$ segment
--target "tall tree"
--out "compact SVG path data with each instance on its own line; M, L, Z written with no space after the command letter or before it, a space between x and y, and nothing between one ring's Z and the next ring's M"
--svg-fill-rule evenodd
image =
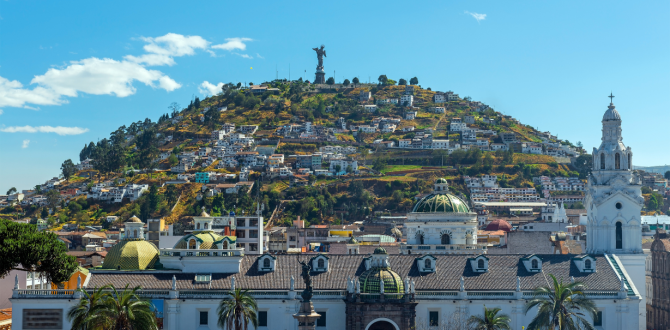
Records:
M398 82L398 85L407 85L407 81L405 79L401 78L400 78Z
M475 326L475 330L511 330L510 323L511 319L508 315L504 314L498 314L501 310L500 308L496 308L488 309L484 306L484 314L480 316L476 315L471 316L469 320L469 324Z
M179 193L175 185L167 185L167 187L165 193L165 197L170 206L172 206L177 200Z
M39 184L35 186L34 189L34 190L36 194L40 194L42 193L41 184L40 186Z
M335 84L335 81L333 77L329 77L326 82L328 85L332 85Z
M130 290L127 284L123 291L119 293L112 285L111 292L106 294L100 313L103 317L103 328L106 329L130 330L135 329L144 329L151 330L158 329L155 315L151 310L151 302L142 299L138 296L137 291L142 290L140 286L135 287Z
M59 192L55 189L51 189L45 194L47 205L50 208L55 211L57 205L60 200L60 196Z
M41 214L40 215L42 219L47 219L49 215L49 213L47 209L48 208L43 207L41 210Z
M17 192L17 189L15 187L11 187L7 192L6 194L9 195L11 195Z
M536 288L533 294L533 298L527 301L524 312L526 315L532 308L537 308L537 313L529 325L528 330L552 329L563 330L572 330L583 329L592 330L594 328L585 316L587 315L594 319L597 317L597 310L593 301L587 298L584 293L586 287L583 283L579 282L564 284L562 280L559 282L553 274L549 274L553 282L553 289L549 285Z
M171 118L173 118L177 116L178 115L181 108L180 104L176 102L172 102L168 107L169 110L171 110Z
M382 85L386 85L388 79L386 75L380 75L378 78L379 84Z
M670 171L666 171L664 175L665 179L670 180Z
M231 298L222 300L219 305L217 310L218 318L218 326L223 329L230 330L247 330L250 323L254 329L258 327L257 315L258 309L256 301L247 290L242 290L238 288L233 291L229 291L228 294Z
M158 187L156 184L152 184L149 191L148 201L149 205L150 212L155 212L158 208L158 206L160 202L160 196L158 193Z
M416 77L412 77L414 78L411 78L409 83L411 84L409 85L418 85L418 78Z
M61 168L62 175L68 182L70 177L76 173L76 167L72 161L71 159L68 159L62 163Z
M359 78L355 77L352 79L353 84L355 85L360 83Z
M344 87L345 86L349 86L350 84L350 83L349 79L345 79L343 82Z
M0 261L0 278L7 276L11 270L19 270L43 274L49 282L66 282L78 266L75 257L67 255L67 248L54 232L39 232L36 226L0 219Z
M71 330L86 330L98 328L103 324L104 320L100 311L104 309L103 303L106 296L105 290L107 290L112 287L108 285L100 288L90 293L86 290L80 288L79 291L83 296L83 298L79 300L78 304L73 306L68 310L67 317L72 325Z

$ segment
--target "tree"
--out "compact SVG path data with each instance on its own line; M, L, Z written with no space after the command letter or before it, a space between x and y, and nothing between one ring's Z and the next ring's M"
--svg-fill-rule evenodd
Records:
M105 295L104 291L110 288L109 284L98 289L91 294L87 291L80 288L78 291L82 293L83 297L78 304L73 306L68 310L67 317L72 324L71 330L85 330L93 328L100 325L102 321L102 318L99 312L101 309Z
M86 291L82 289L77 290L83 294L85 298L80 300L79 304L72 306L68 312L68 319L74 322L72 329L82 330L95 329L144 329L153 330L158 328L155 314L151 311L151 302L142 299L138 296L137 291L142 290L140 286L130 289L126 286L122 292L118 292L114 286L109 285L101 288L89 295Z
M165 193L165 198L168 202L169 206L173 204L177 201L179 193L175 185L167 185L167 187Z
M42 192L41 185L36 185L34 188L35 193L37 194L41 194Z
M401 78L400 78L398 82L398 85L407 85L407 81L405 79Z
M17 189L15 187L11 187L7 192L6 195L11 195L17 192Z
M373 160L373 169L379 172L383 171L387 166L388 159L383 157L378 157Z
M380 75L378 78L379 84L382 85L386 85L388 79L386 75Z
M356 77L355 76L352 80L353 84L355 85L360 83L359 79Z
M48 207L54 211L60 200L60 196L59 192L55 189L50 189L45 195Z
M39 232L36 226L0 219L0 261L0 278L7 276L11 270L18 270L43 274L49 282L66 282L78 266L75 257L67 255L67 246L61 242L56 234L49 232Z
M64 161L61 166L62 176L68 181L71 176L75 174L76 170L76 167L70 158L69 160Z
M339 165L335 165L336 174L339 175L339 174L341 170L341 165L337 164Z
M229 291L228 294L231 298L222 300L217 308L218 320L217 324L220 328L230 330L247 330L250 323L254 329L258 327L257 313L258 309L256 301L247 290L242 290L238 288L233 291Z
M476 315L471 316L469 320L470 324L475 326L475 330L510 330L510 319L508 315L504 314L497 315L501 310L500 308L496 308L488 309L484 306L484 313L482 316Z
M335 81L333 77L329 77L326 82L328 85L332 85L336 82Z
M387 79L386 81L386 85L395 85L396 83L396 81L391 79Z
M418 85L419 81L418 83L418 78L416 77L412 77L414 78L411 78L409 82L411 86L412 85Z
M533 297L526 304L524 312L526 314L532 309L537 307L537 314L528 326L528 330L550 329L567 330L586 329L590 330L594 328L584 315L589 315L593 319L597 319L597 310L593 301L587 298L584 293L586 286L581 282L577 282L564 284L562 280L559 282L553 274L549 274L553 282L553 291L550 285L538 287L534 290Z
M41 213L40 215L42 219L47 219L49 215L49 213L47 209L48 208L42 208Z
M171 113L171 117L173 118L177 116L178 116L179 112L181 108L180 104L176 102L172 102L168 107L168 109L172 111Z
M350 84L350 83L349 79L345 79L343 82L344 87L345 86L349 86Z
M169 165L172 167L176 166L179 162L178 158L175 154L171 154L168 158Z
M668 180L670 180L670 171L666 171L664 175L664 178Z

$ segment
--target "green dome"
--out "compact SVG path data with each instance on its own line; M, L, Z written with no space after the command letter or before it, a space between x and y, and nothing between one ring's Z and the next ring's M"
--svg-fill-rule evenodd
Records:
M448 183L446 179L442 178L438 178L435 182L437 184L446 184Z
M199 249L217 249L216 245L226 239L226 237L230 244L236 242L236 237L232 236L222 236L215 233L211 231L197 231L185 236L181 239L175 244L174 249L189 249L189 241L194 238Z
M361 284L361 293L380 293L380 284L383 280L384 288L384 293L404 293L405 291L403 282L400 276L389 268L384 268L374 267L362 273L358 280Z
M378 247L374 250L373 254L387 254L387 251L382 247Z
M358 242L352 235L347 243L348 244L358 244Z
M152 269L158 258L159 254L159 250L154 244L143 239L125 239L112 247L105 258L102 269L136 270Z
M470 212L469 208L465 202L459 198L451 194L446 194L432 193L419 201L414 207L412 211L414 213L450 213L454 212L459 213L468 213Z

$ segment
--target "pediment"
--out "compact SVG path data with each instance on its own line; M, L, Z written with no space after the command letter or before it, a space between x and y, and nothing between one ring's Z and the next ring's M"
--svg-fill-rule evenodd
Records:
M622 190L614 190L616 191L612 191L608 194L603 195L598 198L594 199L594 204L599 207L600 206L617 197L622 197L627 200L635 204L641 204L637 198L632 196L628 193Z

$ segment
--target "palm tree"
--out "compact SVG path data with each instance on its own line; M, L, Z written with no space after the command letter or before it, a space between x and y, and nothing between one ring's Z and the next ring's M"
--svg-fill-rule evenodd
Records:
M468 325L475 326L474 330L510 330L510 319L508 315L504 314L497 315L501 310L500 308L496 308L488 309L484 306L484 313L482 316L476 315L471 316L468 321Z
M67 315L68 320L72 323L72 330L84 330L96 328L94 324L98 324L101 320L101 316L98 312L101 308L106 294L105 294L104 290L109 289L109 286L104 286L90 294L85 290L81 289L77 289L77 291L81 292L84 298L80 300L78 304L70 308Z
M238 288L227 293L231 298L222 300L217 310L218 318L218 326L224 329L231 330L247 330L249 324L252 324L254 328L258 328L257 313L257 304L255 300L248 292L248 290L242 290Z
M146 300L142 300L136 292L142 288L137 286L130 290L127 284L123 291L119 292L111 285L112 291L107 293L104 301L103 308L101 308L100 313L103 317L104 329L130 330L143 329L151 330L158 329L155 315L151 310L151 303Z
M584 293L586 287L583 283L579 282L564 284L562 280L559 282L554 275L549 274L553 281L553 289L549 286L542 286L535 289L532 300L527 301L524 313L526 314L535 307L539 308L537 314L529 325L527 330L546 329L570 330L585 329L590 330L595 329L585 317L588 313L593 319L597 319L597 311L594 302L586 297Z

